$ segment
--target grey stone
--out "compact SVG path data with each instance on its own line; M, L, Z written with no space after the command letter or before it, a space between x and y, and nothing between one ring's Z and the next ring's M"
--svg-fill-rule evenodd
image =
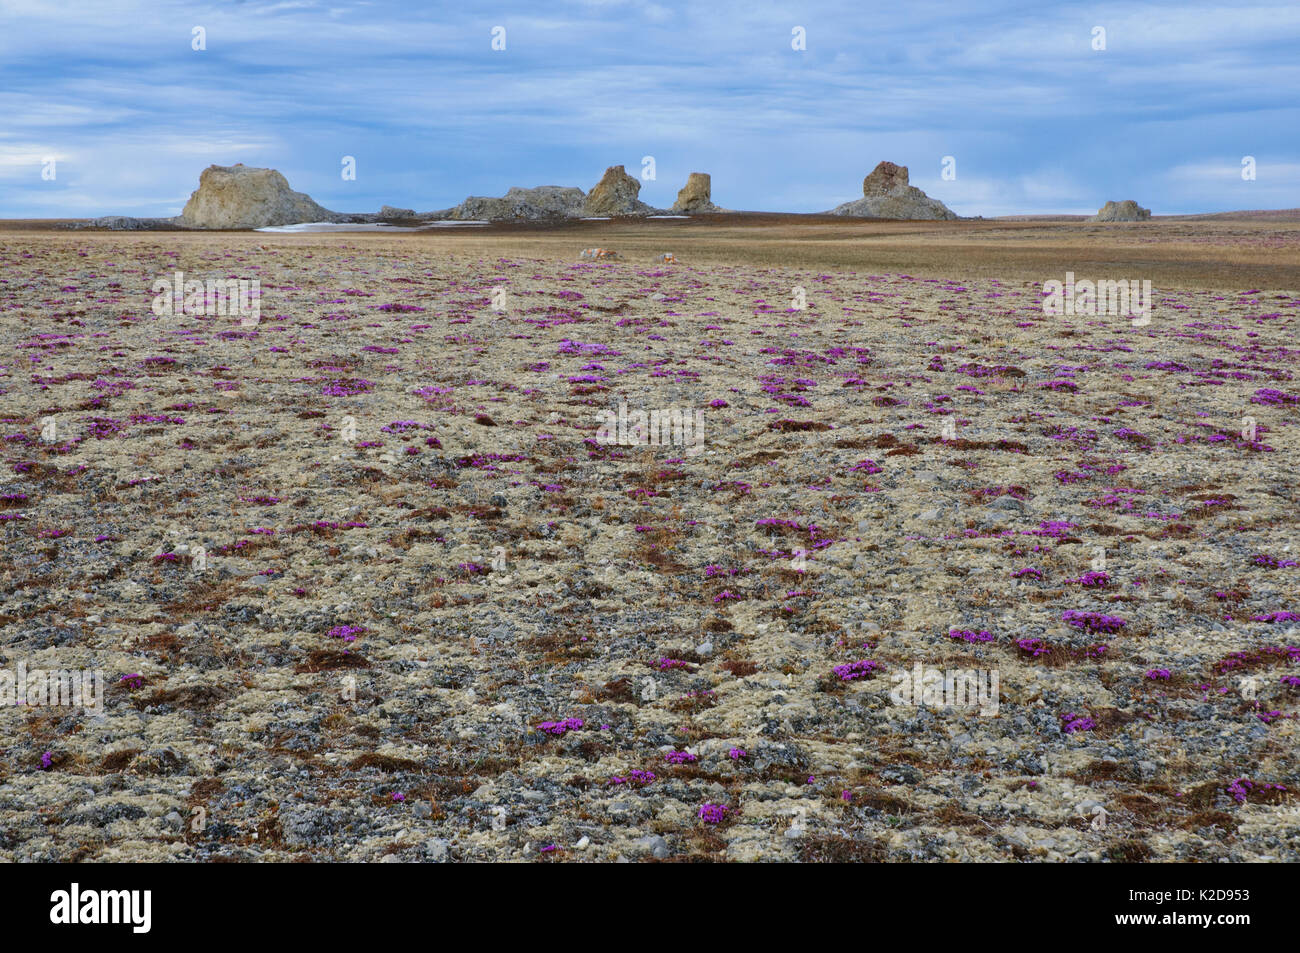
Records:
M179 221L186 226L205 229L251 229L300 223L333 220L335 214L317 204L306 194L292 191L285 177L275 169L253 168L238 164L228 167L211 165L200 176L199 188L190 196Z
M921 190L909 185L907 168L888 162L881 162L863 181L863 198L845 203L831 210L828 214L851 217L909 220L952 220L959 217L941 202L928 196Z
M553 186L540 186L535 188L511 187L504 197L498 198L472 196L446 213L446 219L466 221L501 221L518 220L529 221L558 220L579 217L585 196L580 188Z
M638 839L637 844L648 849L653 856L658 859L663 859L668 857L670 852L666 841L661 835L652 835Z
M1127 222L1148 220L1151 216L1151 210L1141 207L1133 200L1125 200L1120 202L1107 201L1097 214L1088 220L1094 222Z
M586 197L583 207L583 213L587 216L613 216L644 215L655 210L637 198L642 184L638 179L626 173L622 165L608 167L602 178Z

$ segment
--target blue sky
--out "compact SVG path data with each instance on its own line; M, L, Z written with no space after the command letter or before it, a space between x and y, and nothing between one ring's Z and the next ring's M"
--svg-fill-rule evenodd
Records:
M468 195L501 195L510 185L593 185L609 164L640 173L644 156L654 156L656 179L643 183L642 199L669 206L691 170L712 173L714 202L729 208L811 212L860 197L862 177L882 158L910 166L912 182L964 215L1094 211L1107 199L1134 198L1158 214L1300 206L1300 3L917 3L597 0L468 3L244 2L0 0L0 218L177 214L210 163L275 167L324 206L341 211L375 211L384 203L425 211L453 206ZM356 181L341 178L343 156L356 157ZM1255 181L1242 180L1242 157L1255 158ZM191 49L194 27L206 30L206 50ZM491 49L495 26L505 27L505 51ZM955 158L955 179L940 178L944 156ZM805 30L806 50L792 50L793 28ZM1093 27L1105 28L1105 50L1094 50ZM53 180L41 178L47 157L56 158Z

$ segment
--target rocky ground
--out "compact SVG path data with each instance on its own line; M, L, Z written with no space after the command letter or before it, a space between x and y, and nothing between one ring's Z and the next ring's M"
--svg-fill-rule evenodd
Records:
M582 262L571 256L467 253L451 245L319 237L0 234L0 535L0 669L102 669L108 681L104 711L10 706L0 713L0 857L12 860L467 860L1300 861L1300 633L1296 460L1300 447L1300 287L1158 285L1149 325L1121 317L1045 316L1039 281L706 262ZM153 313L151 283L181 270L191 279L259 279L261 319ZM602 443L602 412L702 411L702 448ZM985 710L890 697L915 666L998 676L997 698ZM1123 278L1060 260L1044 277Z

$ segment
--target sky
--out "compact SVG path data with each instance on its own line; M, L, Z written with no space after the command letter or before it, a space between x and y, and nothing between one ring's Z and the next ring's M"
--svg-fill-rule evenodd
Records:
M194 3L166 0L0 0L0 218L178 215L208 164L273 167L328 209L374 212L383 204L428 211L450 207L470 195L502 195L511 186L562 185L591 189L608 166L621 164L643 180L641 200L668 207L692 170L711 173L714 203L733 209L815 213L861 196L861 179L882 159L909 166L911 182L962 215L1093 214L1106 200L1134 199L1157 214L1300 207L1300 2L1206 3L863 2L577 0L403 3L300 0ZM345 156L355 159L355 179L344 178Z

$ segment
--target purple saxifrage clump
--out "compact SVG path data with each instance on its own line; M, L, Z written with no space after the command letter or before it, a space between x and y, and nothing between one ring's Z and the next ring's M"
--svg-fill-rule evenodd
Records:
M879 664L870 658L836 666L832 670L841 681L850 681L862 678L867 678L875 669L879 668Z
M1073 627L1082 629L1089 632L1103 632L1112 633L1117 632L1127 624L1122 618L1099 613L1074 610L1068 610L1062 614L1062 621Z
M544 722L537 725L536 727L539 731L557 736L561 736L571 730L577 730L582 728L584 723L582 719L570 717L558 722Z
M707 823L712 824L717 824L723 821L729 809L724 805L712 803L705 803L699 809L698 816Z
M1091 731L1096 727L1096 723L1092 718L1069 712L1059 716L1062 723L1062 733L1069 734L1082 731Z
M358 636L368 631L365 626L353 625L340 625L329 630L328 637L337 638L349 643L354 642Z

